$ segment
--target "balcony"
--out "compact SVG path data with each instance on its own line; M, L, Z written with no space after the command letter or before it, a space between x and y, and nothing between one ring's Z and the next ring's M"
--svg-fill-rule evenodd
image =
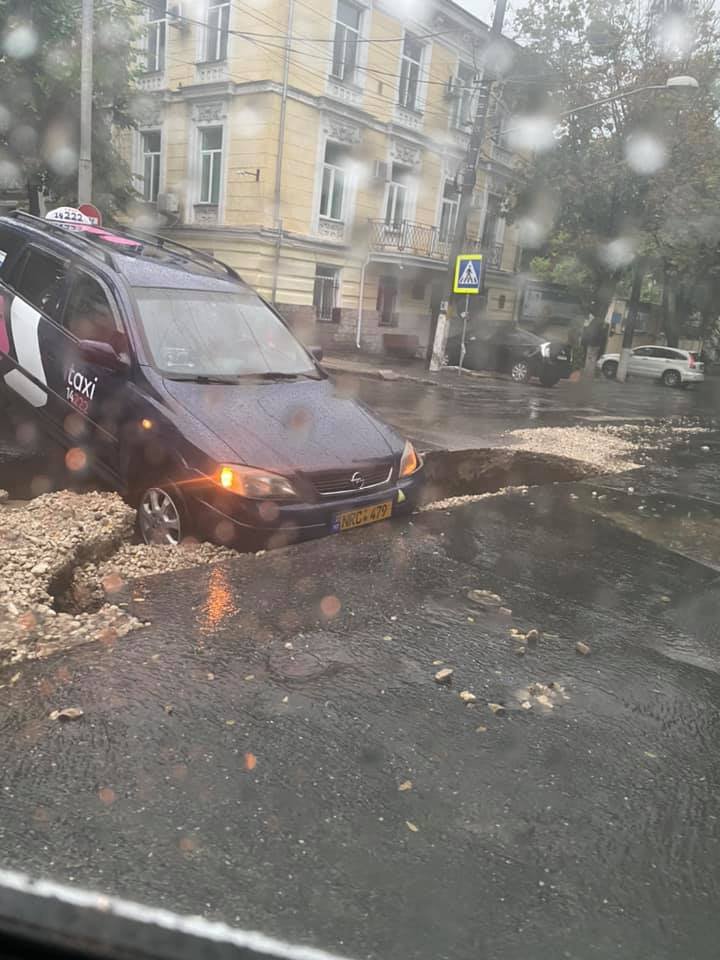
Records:
M454 240L451 236L441 235L439 227L405 220L394 223L387 223L383 220L369 220L369 248L371 252L411 256L438 261L446 261L451 253ZM463 245L463 253L483 253L485 266L501 269L503 254L503 244L493 244L483 249L479 240L468 239Z

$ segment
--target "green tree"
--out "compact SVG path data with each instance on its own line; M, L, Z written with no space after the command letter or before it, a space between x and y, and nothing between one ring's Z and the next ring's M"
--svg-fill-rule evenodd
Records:
M3 41L0 68L0 177L0 188L19 181L26 186L30 210L38 211L38 191L46 191L55 204L76 203L79 138L80 41L80 0L0 0L0 35ZM108 216L124 208L135 195L130 168L117 150L113 132L133 125L129 110L132 93L131 85L136 65L134 22L138 8L129 0L95 0L93 95L93 200Z
M720 235L720 140L717 124L717 89L720 43L713 9L694 8L692 16L659 19L614 0L532 0L516 17L521 42L548 62L549 80L544 99L535 109L552 119L577 106L604 100L640 87L661 85L672 75L691 74L701 86L693 101L684 101L675 91L651 91L617 99L571 115L558 124L555 148L539 155L529 165L512 201L512 218L531 225L530 233L541 240L533 266L555 281L568 283L594 318L586 332L588 345L597 347L601 341L606 310L618 284L633 268L659 279L682 277L684 288L705 269ZM668 340L678 327L670 305L681 303L683 298L666 298Z

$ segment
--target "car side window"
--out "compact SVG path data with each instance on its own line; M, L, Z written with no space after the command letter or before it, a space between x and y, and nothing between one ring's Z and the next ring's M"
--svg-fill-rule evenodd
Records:
M79 340L88 340L110 343L119 355L127 353L127 339L106 291L98 280L86 273L78 272L74 277L63 317L63 326Z
M644 347L646 348L638 348L633 351L633 355L636 357L646 358L652 356L652 352L650 348Z
M56 318L59 310L61 295L65 280L66 268L62 260L33 247L29 247L23 256L15 272L15 289L22 298L51 317Z
M2 269L9 257L8 265L11 266L14 256L22 245L23 241L20 235L14 231L3 227L0 231L0 273L3 273Z

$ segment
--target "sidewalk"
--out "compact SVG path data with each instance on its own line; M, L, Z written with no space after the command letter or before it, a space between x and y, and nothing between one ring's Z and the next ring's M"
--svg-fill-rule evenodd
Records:
M429 371L425 360L414 358L390 357L352 349L345 350L333 347L332 352L326 352L322 362L323 366L333 373L348 373L383 380L403 380L430 385L441 386L451 385L466 377L497 380L507 380L506 376L490 371L479 372L466 370L459 377L457 368L446 367L436 372Z

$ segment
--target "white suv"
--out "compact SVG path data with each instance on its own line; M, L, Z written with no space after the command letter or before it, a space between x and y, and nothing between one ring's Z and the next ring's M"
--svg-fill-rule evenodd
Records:
M698 361L696 353L681 349L655 345L633 348L628 367L628 373L633 376L659 380L668 387L677 387L704 381L704 364ZM607 379L615 379L620 359L620 354L604 354L597 362L597 366Z

